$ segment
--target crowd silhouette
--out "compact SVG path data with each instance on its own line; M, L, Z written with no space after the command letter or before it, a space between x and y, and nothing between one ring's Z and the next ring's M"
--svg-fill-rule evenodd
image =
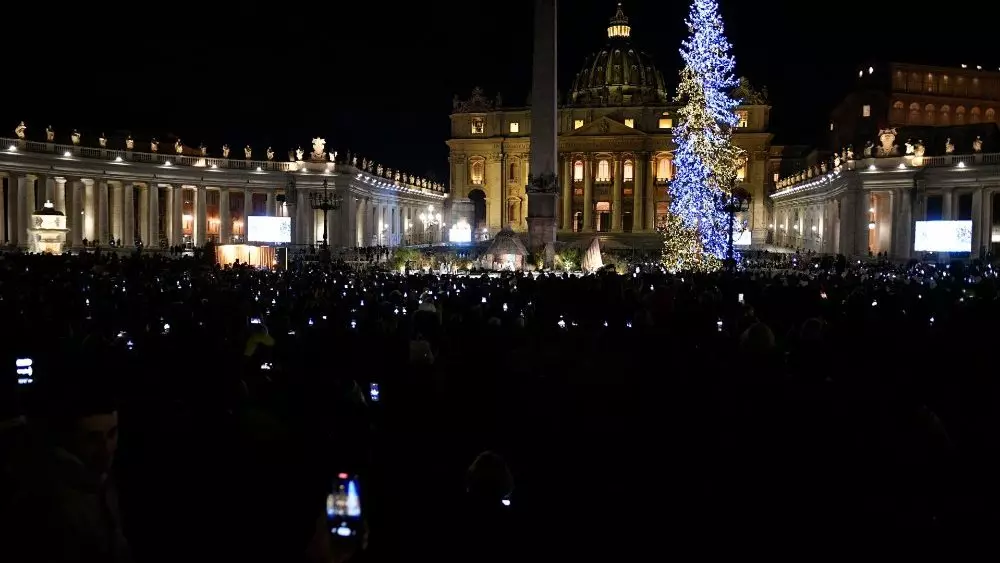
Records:
M197 256L86 252L69 257L6 253L0 260L0 304L9 377L4 380L0 433L4 560L34 561L325 560L513 560L526 557L625 558L655 549L737 537L767 542L801 531L987 528L994 523L997 415L992 342L1000 306L996 271L987 262L940 264L793 255L747 256L738 272L668 274L655 262L631 264L627 274L402 274L327 262L300 262L285 272L219 265ZM322 515L332 476L345 471L361 475L365 519L363 536L354 544L330 537Z

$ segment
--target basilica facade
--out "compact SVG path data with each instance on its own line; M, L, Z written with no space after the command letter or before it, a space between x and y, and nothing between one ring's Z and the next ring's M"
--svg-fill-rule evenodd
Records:
M672 129L678 117L670 87L649 56L633 44L631 27L620 6L607 28L607 45L586 61L573 80L559 108L558 133L560 200L558 223L560 237L574 233L651 234L667 218L667 186L674 174ZM529 179L531 108L505 106L499 96L491 99L477 88L466 101L456 97L451 117L449 201L452 221L467 221L478 232L495 232L507 226L519 232L527 229L527 196L525 187ZM746 102L737 109L739 124L733 135L734 142L745 151L746 158L737 174L744 189L751 193L754 200L745 224L753 231L753 240L763 242L767 233L769 170L767 162L772 136L768 131L769 108L764 97L753 91L744 80L739 95Z
M178 139L173 142L96 137L91 141L75 130L63 139L51 128L33 132L23 122L15 128L13 137L0 139L0 168L4 197L0 198L0 236L6 243L26 249L33 248L32 219L37 210L51 209L65 216L68 247L80 247L87 243L128 247L200 246L209 241L224 244L247 241L247 218L251 216L290 216L293 245L321 244L325 227L329 244L343 247L424 243L440 240L446 226L441 217L445 196L444 186L353 155L327 151L324 138L312 139L312 151L299 149L289 152L288 160L276 159L271 147L255 159L252 147L232 150L226 145L214 155L205 147L191 148ZM321 210L322 199L337 201L336 209Z

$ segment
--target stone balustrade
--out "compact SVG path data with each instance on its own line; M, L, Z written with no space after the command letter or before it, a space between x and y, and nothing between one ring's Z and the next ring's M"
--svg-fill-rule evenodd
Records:
M954 154L926 157L920 157L912 155L883 157L871 157L841 161L837 164L828 165L823 163L781 179L777 183L777 190L771 197L782 197L818 186L831 181L844 171L883 171L935 167L966 167L988 165L1000 165L1000 153L974 153L962 155Z

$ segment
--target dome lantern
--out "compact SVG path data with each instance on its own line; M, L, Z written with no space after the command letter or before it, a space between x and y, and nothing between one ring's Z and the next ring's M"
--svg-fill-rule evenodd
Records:
M600 51L585 59L583 66L571 83L568 98L568 104L579 107L663 105L670 99L662 75L649 55L632 45L631 28L620 2L607 30L607 43Z
M611 39L629 39L631 29L628 22L628 18L624 15L621 2L618 2L616 14L610 19L610 24L607 30L608 38Z

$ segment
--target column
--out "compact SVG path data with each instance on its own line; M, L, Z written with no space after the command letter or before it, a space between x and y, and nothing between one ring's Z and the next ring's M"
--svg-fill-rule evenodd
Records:
M6 195L6 206L9 211L7 218L6 228L2 234L5 242L17 244L17 230L19 207L19 191L18 189L19 177L12 173L8 174L8 189Z
M59 211L67 215L66 203L66 199L65 195L66 191L66 177L56 177L51 179L54 180L54 192L52 201L53 201L55 210Z
M7 230L8 222L5 218L5 214L6 202L3 198L3 194L0 190L0 245L2 245L6 242L7 236ZM17 189L13 186L15 181L12 175L7 174L8 189L11 193ZM0 189L2 189L3 180L0 176ZM12 209L16 209L13 206Z
M655 205L657 196L656 181L655 159L651 159L650 166L647 167L646 187L644 192L645 200L644 229L648 232L653 232L655 229Z
M20 198L19 184L21 183L21 176L10 173L8 176L8 185L6 206L8 211L6 228L3 233L4 241L10 244L16 244L19 242L18 235L18 219L19 212L22 206L19 202Z
M97 239L100 244L107 245L110 238L108 215L108 207L109 195L108 184L106 180L101 180L97 182L97 190L96 194L97 200L97 216L98 220L97 235Z
M502 228L504 225L502 221L503 210L506 205L502 192L503 180L504 176L503 172L503 155L498 153L489 155L485 173L486 173L487 203L487 223L491 230ZM376 225L376 230L375 234L378 234Z
M580 232L589 232L593 230L593 209L594 205L593 198L593 155L588 154L584 156L584 183L583 206L583 226Z
M953 194L951 189L946 188L942 192L942 220L953 220L953 215L952 196Z
M983 244L983 230L986 226L982 219L982 208L984 187L975 187L972 196L972 219L973 223L972 230L972 245L971 254L973 258L978 257Z
M207 188L204 186L196 186L195 220L194 225L195 245L199 247L203 246L206 242L207 228Z
M73 180L69 186L69 209L67 215L70 231L70 239L72 247L81 247L84 236L86 221L86 211L84 208L84 188L83 183L78 180Z
M139 219L139 225L138 238L142 240L143 245L149 244L149 227L150 223L149 204L149 186L139 186L139 203L138 207Z
M161 240L160 235L159 189L159 184L155 182L148 184L148 241L145 242L146 246L151 247L159 248Z
M123 191L123 203L124 211L123 215L122 244L126 247L133 247L135 242L134 225L135 225L134 214L135 207L134 202L134 185L130 182L124 182L122 187Z
M168 188L169 200L168 206L169 228L169 244L175 246L184 244L183 233L183 212L184 190L183 185L173 185Z
M648 153L641 152L636 154L636 162L633 171L633 207L632 232L641 232L643 229L643 198L645 179L647 172Z
M292 226L294 235L293 240L295 244L308 244L307 234L305 228L305 217L304 208L306 208L306 197L303 189L299 188L295 196L294 207L291 214L293 218L293 222Z
M220 221L220 229L219 231L221 244L230 244L232 240L232 221L230 209L230 196L228 188L224 187L220 189L219 217Z
M35 196L35 181L36 177L29 175L18 177L18 183L17 234L16 241L19 246L23 247L27 247L30 242L27 231L32 214L34 210Z
M622 190L623 168L623 156L617 152L613 157L614 168L613 173L612 200L612 219L611 232L622 232Z
M123 220L122 216L123 212L123 190L121 184L110 185L111 195L110 234L110 238L116 241L123 238L122 226Z
M90 179L82 179L83 188L84 194L83 199L84 221L84 228L83 237L89 242L95 241L97 237L97 207L96 186L94 180Z
M246 188L243 192L243 203L244 201L243 210L244 234L246 234L246 224L253 211L253 200L254 192Z
M276 216L276 200L274 190L266 192L266 202L265 215L270 216Z
M567 154L563 156L562 169L562 199L561 203L562 211L562 230L568 231L572 231L572 202L573 198L572 187L572 166L573 164L572 155Z
M982 200L981 211L979 217L982 226L980 243L988 252L992 252L992 234L994 218L992 216L992 209L994 194L993 189L982 188Z

